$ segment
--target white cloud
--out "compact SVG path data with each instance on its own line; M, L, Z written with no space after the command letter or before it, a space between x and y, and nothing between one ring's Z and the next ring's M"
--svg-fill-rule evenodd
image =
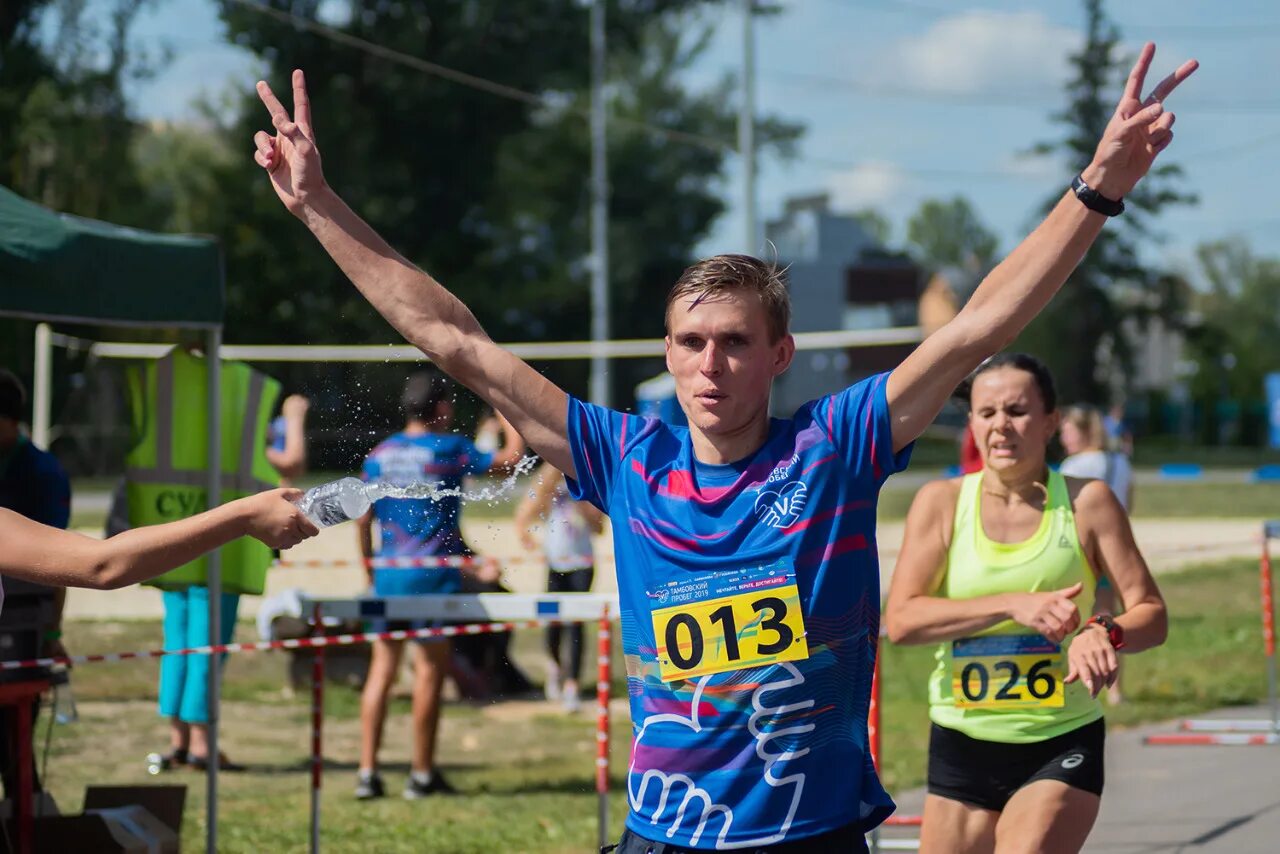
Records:
M1051 22L1039 12L1003 12L974 10L938 21L922 34L902 40L889 49L878 64L877 83L887 86L925 89L942 93L964 94L1005 90L1014 93L1044 91L1047 102L1057 98L1061 86L1070 73L1066 56L1084 41L1081 32Z
M835 210L851 210L881 205L895 198L907 180L907 176L897 164L891 162L869 160L851 169L834 175L829 182L832 206Z

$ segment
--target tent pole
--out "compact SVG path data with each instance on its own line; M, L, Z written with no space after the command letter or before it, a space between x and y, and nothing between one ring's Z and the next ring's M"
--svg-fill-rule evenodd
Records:
M36 325L35 336L32 430L32 441L35 446L45 450L49 449L52 374L51 367L51 327L46 323L40 323Z
M208 434L207 507L211 509L221 504L221 419L220 362L221 326L208 330L206 347ZM218 777L220 762L219 734L220 711L220 656L211 656L208 675L209 718L208 729L206 828L206 851L210 854L217 853ZM221 642L221 593L220 550L213 550L208 556L208 620L211 646Z

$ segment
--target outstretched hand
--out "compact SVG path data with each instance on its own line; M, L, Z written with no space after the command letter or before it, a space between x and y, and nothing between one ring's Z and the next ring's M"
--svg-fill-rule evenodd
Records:
M1175 88L1190 76L1199 66L1196 60L1187 60L1157 85L1149 96L1143 99L1142 94L1145 78L1155 54L1155 44L1146 43L1127 80L1124 92L1095 152L1093 161L1084 174L1084 180L1106 198L1117 200L1129 193L1142 177L1146 175L1157 156L1173 139L1174 114L1165 110L1163 102Z
M292 118L265 81L259 81L256 88L261 99L270 113L276 132L274 136L262 131L255 133L255 161L270 174L274 190L290 212L300 217L304 210L309 196L323 189L325 185L319 152L311 120L310 106L302 70L294 70L292 76L294 114Z

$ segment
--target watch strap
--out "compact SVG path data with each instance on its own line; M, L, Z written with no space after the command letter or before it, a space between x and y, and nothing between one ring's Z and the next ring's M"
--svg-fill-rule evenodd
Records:
M1071 188L1076 196L1085 206L1091 210L1109 217L1117 216L1124 211L1125 207L1122 199L1118 200L1109 199L1087 184L1079 173L1072 179Z
M1090 618L1086 625L1097 625L1107 632L1108 638L1114 649L1121 650L1125 645L1123 628L1108 614L1097 614Z

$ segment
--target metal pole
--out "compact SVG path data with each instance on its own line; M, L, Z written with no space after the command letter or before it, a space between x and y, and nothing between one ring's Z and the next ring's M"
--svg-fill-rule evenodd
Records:
M1261 601L1262 609L1264 643L1268 666L1268 684L1271 718L1271 729L1276 732L1280 732L1280 701L1277 696L1274 589L1269 542L1269 529L1264 526L1260 564Z
M742 89L738 125L738 146L742 164L744 231L745 241L744 252L753 255L759 253L759 242L756 203L756 174L754 126L755 98L754 0L742 0L743 20L743 58Z
M220 504L221 464L221 412L220 365L221 327L208 330L206 353L208 432L206 505L210 510ZM208 727L208 757L206 775L207 802L206 807L206 854L217 854L218 775L220 763L219 732L220 704L220 656L212 656L208 672L209 716ZM209 644L221 643L221 595L220 550L216 549L209 553L207 562Z
M322 735L323 731L325 663L324 647L317 647L313 650L312 687L312 736L311 843L310 854L320 854L320 800L322 783L323 755ZM323 635L321 607L318 603L313 610L313 636L319 637Z
M598 848L604 848L608 843L608 796L610 713L609 708L611 693L611 627L609 607L606 603L603 609L599 624L598 643L597 712L597 738L596 785L598 796Z
M591 244L592 248L591 273L592 317L591 329L593 341L602 342L608 340L610 307L609 288L607 147L606 140L606 81L605 0L594 0L590 11L591 87ZM602 355L592 355L590 377L590 400L598 405L608 406L610 401L607 359Z
M52 372L51 363L51 327L46 323L39 323L35 330L34 374L33 381L32 443L42 449L48 450L50 429Z

